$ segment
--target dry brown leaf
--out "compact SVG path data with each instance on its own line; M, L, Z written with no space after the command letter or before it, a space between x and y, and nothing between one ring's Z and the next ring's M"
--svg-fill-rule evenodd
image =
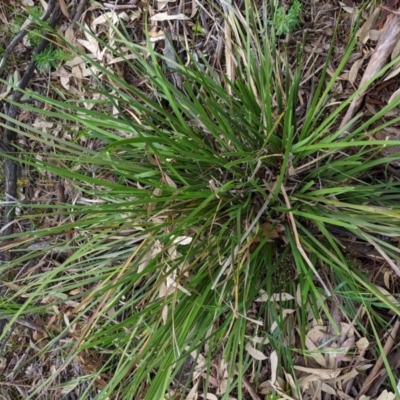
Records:
M354 53L349 56L348 63L349 65L354 63L356 61L363 57L363 54L360 52L356 52Z
M281 397L279 400L301 400L296 397L297 396L293 397L288 396L282 388L283 387L281 387L277 385L272 385L272 386L274 389ZM275 393L274 394L275 396Z
M205 394L201 394L200 396L208 400L218 400L218 397L215 395L211 393L207 393Z
M219 382L216 378L211 375L207 375L204 371L201 375L203 378L208 379L211 387L218 388L219 386Z
M44 332L40 332L35 330L32 335L32 337L34 341L38 341L42 339L48 335Z
M153 245L152 249L149 251L142 257L138 266L138 273L140 273L146 268L149 263L157 254L161 253L162 249L160 242L156 240Z
M340 400L354 400L354 397L350 396L344 392L338 389L337 391L337 395ZM368 400L370 400L369 397Z
M297 385L295 381L294 380L293 376L289 374L284 371L284 373L286 380L287 384L289 384L292 393L295 394L297 393Z
M167 185L175 189L177 189L177 185L176 184L169 176L164 173L163 175L166 183Z
M157 10L161 11L163 9L169 4L167 3L172 3L176 1L177 0L157 0Z
M300 366L294 366L294 370L295 369L299 371L310 373L311 375L316 377L316 379L326 380L333 379L338 377L341 371L341 369L325 369L311 368Z
M108 65L117 64L115 63L124 62L130 60L137 59L138 57L138 56L134 54L130 54L122 57L117 57L108 62Z
M325 358L321 352L319 352L317 347L313 342L307 335L305 339L305 343L308 350L310 350L310 357L311 357L320 365L325 368L327 367Z
M277 379L278 358L276 351L273 351L270 356L271 372L271 377L270 381L272 385L274 385Z
M328 380L326 382L331 384L339 382L343 385L344 384L349 381L353 379L358 375L359 375L359 371L357 369L353 368L353 369L346 373L334 379Z
M375 8L374 12L373 12L358 31L356 35L357 36L359 37L359 41L364 44L368 41L369 37L369 33L371 29L378 17L380 13L381 12L379 8Z
M369 344L369 342L367 338L363 337L364 338L361 338L355 343L359 351L366 350L368 348Z
M226 393L228 386L228 379L224 378L219 381L219 384L217 392L218 395L224 395Z
M246 351L255 359L261 361L266 359L269 358L260 351L251 346L248 342L245 347Z
M155 31L149 32L150 41L153 43L163 40L165 40L165 35L164 31L160 30Z
M200 381L196 381L193 386L190 390L185 399L186 400L196 400L198 397L198 392L199 388L198 387L200 383Z
M166 305L164 305L162 309L162 314L161 312L163 324L165 325L167 321L168 313L168 306Z
M353 15L357 10L357 8L355 7L350 7L344 3L343 2L339 2L340 5L343 10L349 14Z
M74 44L76 39L75 32L72 26L68 26L65 32L64 33L64 37L67 43Z
M81 56L77 56L73 58L73 59L66 62L65 65L72 68L73 67L77 65L84 65L84 61Z
M3 281L2 284L4 286L15 291L20 291L22 289L21 286L15 284L11 282L9 282Z
M192 8L191 12L190 19L193 19L197 13L198 11L199 6L199 2L197 1L193 1L192 4Z
M363 364L365 365L360 365L356 367L357 371L365 371L370 368L373 367L373 364Z
M327 364L328 368L333 369L337 367L337 354L338 348L339 346L337 342L332 342L330 346L329 347L325 347L326 352L327 352L326 356Z
M258 344L262 344L264 345L270 343L270 342L267 338L261 337L252 337L251 340L253 343Z
M396 63L392 68L390 73L385 77L384 81L391 79L399 74L400 70L400 62L398 63Z
M183 14L182 13L178 14L170 15L167 13L160 13L156 14L150 18L150 21L160 21L158 22L173 20L190 20L190 18Z
M311 330L307 332L307 336L314 344L318 346L322 341L326 333L327 328L322 326L316 325L318 326L314 326Z
M397 89L391 96L388 101L388 105L389 104L395 100L400 94L400 89ZM400 72L400 67L399 65L398 72L396 73Z
M381 33L381 31L379 30L371 30L369 33L369 39L372 41L378 41L380 37Z
M397 58L400 54L400 39L395 46L391 54L391 59L392 61Z
M287 293L278 293L272 294L270 297L267 293L263 293L260 297L256 299L256 302L261 302L272 301L276 302L283 301L291 300L295 299L291 294Z
M337 350L334 355L335 359L336 357L335 364L335 365L339 365L339 363L343 361L346 355L349 351L351 347L352 346L353 346L355 341L355 337L354 336L349 338L345 341L342 344Z
M115 13L114 11L110 11L103 14L94 19L91 23L91 28L95 33L97 30L97 25L104 25L102 24L108 25L111 20L114 23L118 21L115 21Z
M388 301L394 304L398 305L400 302L398 299L397 299L387 291L387 290L380 286L377 286L378 289L382 294L386 296L387 301Z
M340 75L339 78L339 79L344 80L349 80L349 73L350 72L346 71Z
M358 76L358 72L364 61L364 58L362 58L354 62L350 69L348 76L348 79L351 84L354 84Z
M261 226L261 230L263 238L268 236L271 239L275 239L280 237L280 233L284 231L285 229L284 227L280 225L274 224L268 221L265 221Z
M367 102L366 104L365 102L365 106L368 111L371 115L376 115L377 111L377 109L371 104Z
M322 383L321 386L321 390L325 392L326 393L330 394L334 396L336 396L336 394L337 394L335 389L334 389L329 385L325 383Z
M394 400L396 398L394 394L391 392L389 392L385 389L379 396L377 399L378 400Z
M69 292L69 295L74 296L83 292L83 288L81 287L74 289Z
M68 10L67 5L66 5L64 0L59 0L59 4L61 11L66 18L69 19L70 17Z
M99 60L101 60L101 58L99 56L100 53L99 48L99 44L98 42L94 43L90 41L82 39L78 39L77 41L85 48L96 58Z
M45 121L38 118L37 117L32 125L34 127L42 130L42 132L46 132L54 126L54 123Z
M61 85L67 90L69 90L69 86L71 75L71 73L70 73L62 67L61 67L52 75L55 77L59 77Z

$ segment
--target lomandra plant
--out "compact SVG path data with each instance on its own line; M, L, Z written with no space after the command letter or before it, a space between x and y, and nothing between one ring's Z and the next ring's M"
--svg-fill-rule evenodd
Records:
M136 46L120 31L114 41L137 56L127 64L144 85L135 87L89 57L85 59L97 73L99 90L89 108L77 99L55 100L27 91L28 96L45 105L39 109L27 104L24 108L68 129L76 140L69 142L16 121L18 133L54 149L52 153L34 154L24 162L39 174L50 173L66 180L74 195L74 201L66 204L21 204L21 218L31 224L28 231L14 234L7 246L15 256L11 264L0 267L11 275L13 292L4 300L10 324L33 313L49 328L36 336L37 342L29 352L26 365L42 364L42 376L25 397L36 398L49 390L64 394L74 390L82 398L162 399L175 398L180 394L215 392L215 373L219 371L221 398L244 397L247 375L254 374L255 385L262 369L273 357L280 378L289 373L297 383L292 356L305 353L305 334L312 318L333 327L334 335L341 332L329 310L334 301L345 305L342 311L363 333L362 319L357 316L352 302L361 303L372 316L371 304L399 314L399 305L388 300L348 258L328 227L340 227L374 244L390 258L399 259L393 246L376 238L378 234L400 234L399 185L375 178L376 166L387 160L376 158L376 147L395 142L367 141L364 132L379 120L379 114L348 135L337 127L340 113L352 99L335 108L327 108L326 101L356 42L352 39L335 74L329 79L324 68L307 109L301 115L297 109L301 75L301 56L301 43L294 61L277 55L275 36L267 14L258 14L249 6L243 15L231 9L229 19L234 45L231 56L237 75L218 74L203 57L188 53L185 61L175 55L175 62L154 50L150 41ZM45 254L52 256L51 268L32 268L31 273L11 273L30 260L38 260ZM39 221L59 220L58 226L40 227ZM101 143L96 150L78 143ZM125 56L113 48L107 48L117 56ZM398 106L398 99L382 112ZM371 317L370 324L378 326L379 320ZM291 390L300 397L300 386Z

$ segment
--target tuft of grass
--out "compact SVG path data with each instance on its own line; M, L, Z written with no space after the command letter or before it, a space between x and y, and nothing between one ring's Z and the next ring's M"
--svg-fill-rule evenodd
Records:
M378 238L386 233L400 235L400 186L375 176L376 166L388 160L376 158L376 147L397 145L396 141L368 141L364 132L375 129L376 115L346 137L337 127L340 113L358 93L334 109L327 100L354 47L354 34L336 72L329 78L326 74L332 48L304 115L298 114L297 103L300 92L302 49L299 44L294 60L279 58L276 39L280 26L270 25L269 16L248 5L244 15L231 9L229 22L234 43L232 57L237 71L234 80L216 73L204 57L167 58L155 50L150 40L137 46L122 31L115 28L114 42L136 57L132 59L99 39L99 43L115 56L123 57L135 77L141 77L141 85L133 86L94 59L80 54L93 69L93 81L98 85L91 99L53 99L27 90L25 94L43 107L26 104L23 108L73 132L71 142L16 120L16 132L53 151L32 154L24 159L25 167L39 176L52 176L67 182L71 195L66 202L21 203L19 221L26 229L5 239L14 259L0 268L13 281L8 296L2 299L10 324L33 315L47 327L30 354L26 365L53 358L55 349L61 362L43 370L41 380L26 398L36 398L40 392L78 390L80 398L124 398L165 399L188 393L194 382L182 377L182 370L195 380L202 376L202 393L213 391L212 378L216 362L224 375L224 399L232 393L242 399L245 389L242 377L265 366L265 360L252 357L249 346L267 355L277 352L277 376L292 375L301 398L292 355L308 355L304 341L312 319L331 326L337 337L341 332L329 310L335 302L346 305L341 312L365 335L365 323L351 304L359 303L369 314L376 333L384 325L373 312L380 308L400 315L400 308L358 269L326 226L341 227L370 242L396 261L400 257L391 244ZM386 106L385 113L399 105L400 98ZM182 84L179 88L170 76L179 76ZM19 274L21 265L26 265L27 273ZM83 145L101 142L98 148Z

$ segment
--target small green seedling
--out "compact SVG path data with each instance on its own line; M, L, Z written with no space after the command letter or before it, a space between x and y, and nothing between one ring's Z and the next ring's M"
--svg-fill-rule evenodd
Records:
M54 44L50 43L46 50L39 54L33 56L39 70L57 69L59 63L67 61L71 59L70 55L59 48L55 48ZM27 36L30 44L33 48L37 47L40 42L44 37L43 31L49 30L49 26L47 22L41 20L42 11L36 6L27 8L27 11L32 21L33 21L37 24L36 28L28 32ZM17 16L12 25L12 32L17 33L19 32L24 22L24 18L21 16ZM0 57L2 53L0 47Z
M276 31L276 35L288 34L292 32L299 26L300 22L300 18L301 4L299 0L294 0L290 8L286 11L284 7L280 7L276 9L275 13L274 20L269 23L275 27Z
M51 46L41 53L34 56L35 61L39 70L44 70L57 69L58 63L68 61L71 59L71 56L59 49L55 49Z

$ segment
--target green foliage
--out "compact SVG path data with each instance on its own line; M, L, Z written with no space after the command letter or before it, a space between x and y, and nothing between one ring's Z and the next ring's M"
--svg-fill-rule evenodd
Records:
M50 44L41 54L37 54L33 57L37 64L37 68L41 70L57 69L59 63L67 61L71 59L70 55L59 48L54 48L54 44ZM49 28L47 21L41 21L42 11L36 6L28 7L27 10L31 20L37 24L36 28L28 32L27 36L30 44L35 49L37 46L44 37ZM22 25L25 21L25 17L19 15L14 18L13 24L11 26L12 32L16 34L20 31ZM1 56L1 49L0 54Z
M46 26L46 22L42 22L40 19L42 11L40 10L38 6L35 6L31 7L27 7L26 9L29 16L31 20L38 24L42 26ZM11 32L15 34L19 33L26 19L26 16L19 14L15 15L15 16L11 25ZM30 40L31 44L34 46L37 44L34 37L33 36ZM29 32L28 35L28 39L29 37L33 32Z
M39 44L43 37L43 33L40 32L39 29L35 29L31 31L27 35L30 45L34 48Z
M27 10L30 17L36 22L40 21L41 15L42 15L42 11L40 10L38 6L33 6L31 7L27 7Z
M292 4L287 11L282 6L276 9L273 21L270 21L270 24L273 25L276 31L276 35L288 34L295 30L300 24L300 20L301 4L299 0L293 0Z
M16 34L20 32L22 24L23 24L25 20L23 16L21 15L16 15L13 20L10 26L10 31L12 34Z
M67 61L71 59L71 56L60 49L53 49L50 44L43 52L34 56L34 60L35 60L37 64L37 68L41 70L48 70L52 68L55 69L57 68L59 63Z

